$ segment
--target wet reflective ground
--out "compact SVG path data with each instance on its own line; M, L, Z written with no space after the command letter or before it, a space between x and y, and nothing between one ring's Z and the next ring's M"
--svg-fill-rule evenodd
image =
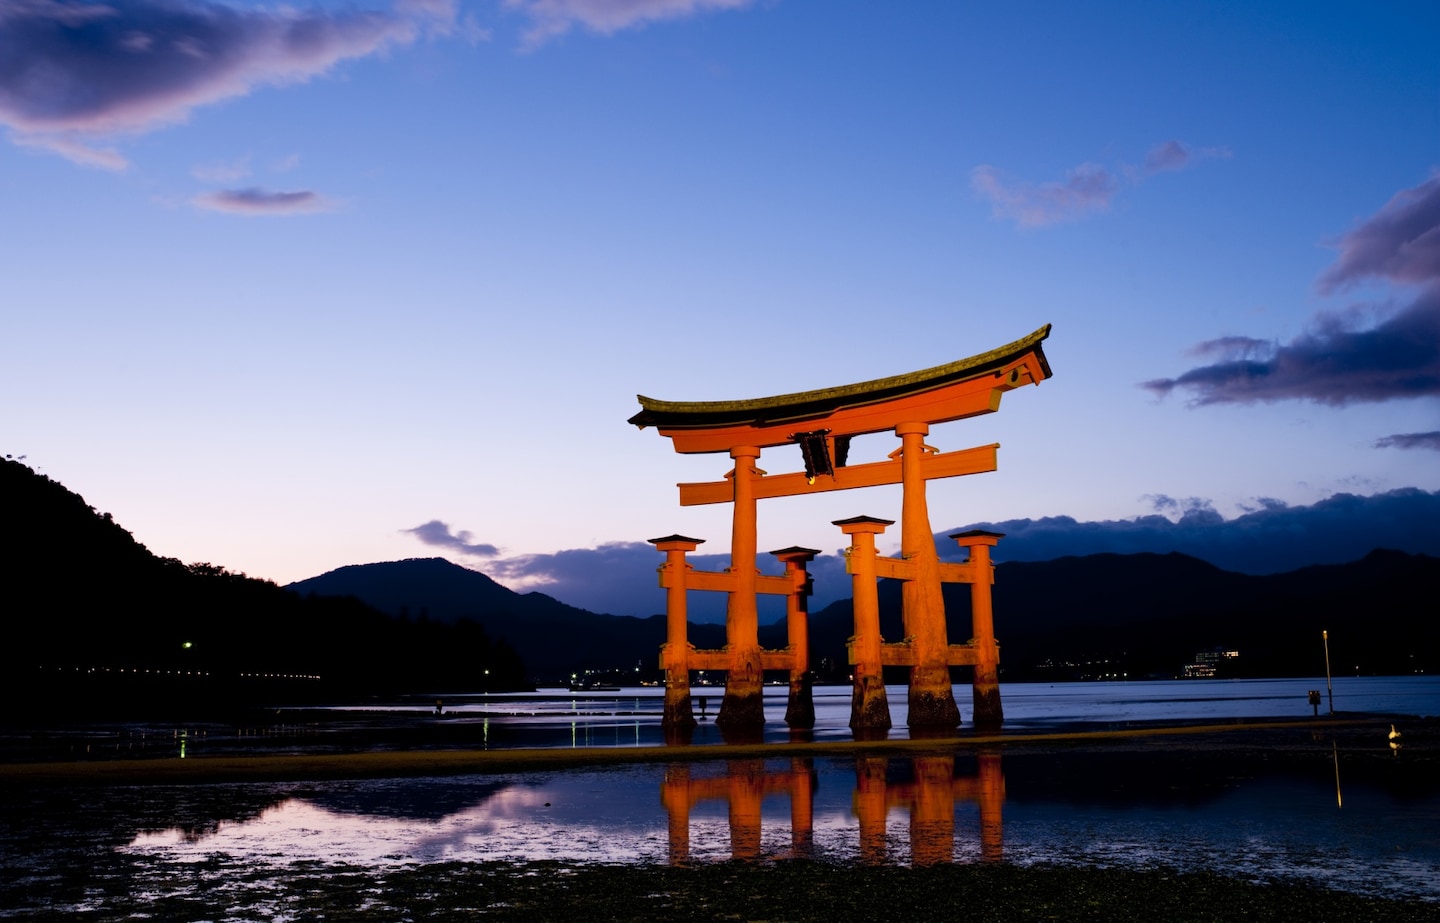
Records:
M668 743L661 728L663 689L635 687L616 692L572 692L562 689L506 694L433 694L358 706L294 709L281 706L217 721L80 723L39 728L0 726L0 762L188 758L279 753L349 753L370 750L564 748L659 746ZM1306 691L1325 688L1325 677L1279 679L1002 684L1006 734L1127 728L1155 723L1208 723L1267 718L1302 719L1313 715ZM1333 683L1336 711L1346 713L1440 716L1440 676L1337 677ZM797 735L784 725L786 687L766 688L763 742L780 745L795 740L850 741L850 687L820 686L814 688L816 727ZM724 688L695 687L694 704L699 723L688 743L701 747L724 743L714 721ZM886 736L891 740L907 740L904 685L887 686L893 727ZM964 717L970 717L970 687L958 684L953 690ZM973 732L967 720L957 732L962 739Z
M1388 720L1263 728L1242 725L1268 717L1309 718L1305 679L1196 683L1132 683L1005 687L1007 720L1000 744L971 743L969 729L921 754L906 748L902 687L891 699L897 722L889 742L854 750L846 724L849 690L818 690L815 742L839 742L845 755L789 756L781 696L767 705L764 758L724 759L711 718L667 762L544 771L545 754L579 747L624 748L660 743L658 694L452 696L439 716L419 702L276 716L260 723L81 725L66 728L8 729L0 762L63 761L72 766L127 759L191 765L216 756L542 746L533 771L422 778L98 787L0 775L0 919L197 920L416 919L475 910L530 921L524 900L567 901L533 882L581 881L594 890L596 869L726 869L730 860L770 869L968 869L999 873L1064 869L1132 870L1169 895L1188 894L1169 873L1223 876L1214 880L1313 884L1340 893L1420 901L1420 919L1440 914L1440 722L1403 718L1403 746L1391 747ZM1434 716L1440 709L1435 677L1336 681L1338 708ZM1140 728L1157 721L1171 726L1202 721L1234 727L1220 732L1115 738L1085 732ZM1044 904L1034 918L1079 919L1067 911ZM629 897L618 893L612 918L626 918ZM1075 736L1042 742L1034 734L1056 729ZM537 889L528 898L506 890L528 881ZM723 901L711 917L734 917ZM711 880L720 895L737 885Z
M706 865L734 858L765 863L807 859L850 865L1051 865L1212 872L1258 881L1304 881L1347 892L1433 901L1440 915L1440 775L1428 731L1397 756L1369 727L1335 739L1314 730L1225 732L1200 739L1179 737L911 754L878 750L846 757L738 759L441 778L326 782L6 790L0 816L0 917L76 911L105 918L118 907L174 902L196 907L197 919L300 920L294 881L343 882L362 900L368 875L485 863L557 860L573 864Z

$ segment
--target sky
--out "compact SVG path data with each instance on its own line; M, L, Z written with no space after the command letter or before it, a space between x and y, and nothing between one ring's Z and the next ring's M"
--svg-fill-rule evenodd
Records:
M938 534L977 523L1096 523L1123 530L1270 521L1301 509L1383 508L1405 529L1434 508L1440 480L1440 8L1432 3L869 3L827 0L414 0L286 5L150 0L0 0L0 447L110 513L155 553L287 583L350 564L437 555L588 608L645 616L664 608L646 539L677 533L706 539L702 566L722 567L731 532L729 506L680 508L676 482L718 480L732 464L724 455L678 456L664 437L628 425L638 394L678 401L755 398L900 374L979 354L1050 324L1051 380L1007 394L999 413L933 427L927 442L943 451L999 442L999 471L930 483L930 522ZM771 500L760 506L760 548L817 547L832 594L847 595L834 520L862 514L899 519L898 487ZM851 461L881 460L899 441L884 433L855 440ZM774 474L801 468L799 451L770 450L758 462Z

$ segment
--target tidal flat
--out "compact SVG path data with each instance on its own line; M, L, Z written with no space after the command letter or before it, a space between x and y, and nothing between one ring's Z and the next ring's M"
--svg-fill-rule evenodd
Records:
M1097 868L988 866L860 867L809 861L725 863L684 867L570 865L565 863L450 863L378 873L362 866L316 867L297 865L280 876L233 864L218 855L178 881L145 863L99 873L75 869L55 883L56 904L23 907L10 902L4 916L32 920L162 920L180 922L273 920L396 921L405 920L596 921L834 921L841 920L1110 921L1272 921L1420 923L1437 919L1437 906L1426 902L1369 898L1302 884L1248 882L1219 874ZM124 876L108 883L105 875Z
M986 919L1065 920L1440 920L1440 765L1434 721L1408 723L1403 749L1389 748L1384 718L1177 728L1154 727L1117 733L1014 735L1004 739L627 750L385 752L233 758L7 765L0 768L0 917L9 919L170 920L710 920Z

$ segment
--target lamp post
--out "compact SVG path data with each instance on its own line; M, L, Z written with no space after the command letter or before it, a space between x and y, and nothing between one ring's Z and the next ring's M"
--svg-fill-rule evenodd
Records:
M1329 707L1329 713L1332 718L1334 714L1333 701L1333 690L1331 678L1331 671L1329 654L1328 649L1328 630L1322 630L1322 639L1324 643L1327 681L1327 692Z

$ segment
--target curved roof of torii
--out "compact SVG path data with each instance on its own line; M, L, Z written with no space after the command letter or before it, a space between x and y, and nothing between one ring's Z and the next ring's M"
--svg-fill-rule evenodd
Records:
M1047 325L1027 336L993 350L948 364L905 374L847 385L750 400L699 402L672 402L636 395L643 409L627 421L639 427L656 426L663 431L741 427L763 427L823 418L843 409L896 401L998 372L1029 355L1037 360L1039 375L1029 374L1035 383L1052 375L1040 344L1052 329ZM1004 382L1000 387L1009 391L1018 382Z

